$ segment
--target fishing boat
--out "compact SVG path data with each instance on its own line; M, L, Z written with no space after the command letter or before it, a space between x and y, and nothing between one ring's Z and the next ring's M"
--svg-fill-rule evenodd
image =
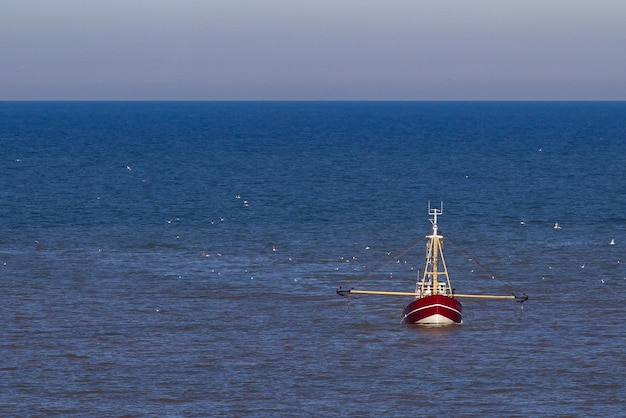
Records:
M438 224L438 218L443 212L443 201L439 208L431 207L429 202L428 211L432 229L431 233L426 236L426 261L422 276L418 279L414 292L379 291L350 289L349 290L337 289L337 294L344 297L353 294L385 295L396 296L413 296L414 300L407 305L403 311L402 323L419 325L438 326L462 324L462 305L458 298L512 299L521 304L529 298L525 294L521 296L511 295L484 295L456 294L451 284L443 252L443 236L439 233Z

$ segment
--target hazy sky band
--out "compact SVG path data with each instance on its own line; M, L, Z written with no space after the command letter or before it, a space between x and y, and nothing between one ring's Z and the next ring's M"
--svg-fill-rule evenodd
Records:
M67 0L3 0L0 11L0 100L118 99L123 100L547 100L626 100L626 3L621 0L526 1L406 0L261 1Z

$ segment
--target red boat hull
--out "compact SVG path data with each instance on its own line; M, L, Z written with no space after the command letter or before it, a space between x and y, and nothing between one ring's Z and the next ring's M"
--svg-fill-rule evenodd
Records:
M441 325L462 324L462 306L459 301L451 297L443 295L432 295L415 300L405 307L402 322L406 324L431 325Z

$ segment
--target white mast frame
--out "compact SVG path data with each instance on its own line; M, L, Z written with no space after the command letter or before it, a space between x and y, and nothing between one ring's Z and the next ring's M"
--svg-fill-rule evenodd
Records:
M443 236L438 233L438 216L443 214L443 202L440 202L440 208L432 207L429 200L428 207L428 212L431 218L429 219L433 227L431 235L427 235L427 254L425 266L421 282L418 283L418 298L431 295L441 294L449 296L453 296L453 289L452 289L445 259L443 253ZM439 276L445 276L445 283L440 283Z

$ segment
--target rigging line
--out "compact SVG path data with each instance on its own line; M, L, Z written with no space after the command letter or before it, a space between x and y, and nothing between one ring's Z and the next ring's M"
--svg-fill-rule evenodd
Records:
M464 256L470 261L477 265L485 274L489 275L491 279L497 279L501 282L501 279L497 278L493 272L489 270L480 263L473 257L468 253L456 245L448 238L447 239L448 243L456 250ZM511 288L515 288L509 280L502 282L507 286Z
M448 238L446 238L446 241L454 248L464 256L466 257L466 259L474 263L483 270L483 272L489 275L493 279L497 278L496 277L494 273L486 268L473 257L468 253L456 245Z
M381 263L371 270L371 271L365 278L366 280L370 278L382 268L389 264L390 264L400 257L405 254L421 242L424 240L420 239L414 242L413 242L402 249L396 253L395 253L386 261Z

